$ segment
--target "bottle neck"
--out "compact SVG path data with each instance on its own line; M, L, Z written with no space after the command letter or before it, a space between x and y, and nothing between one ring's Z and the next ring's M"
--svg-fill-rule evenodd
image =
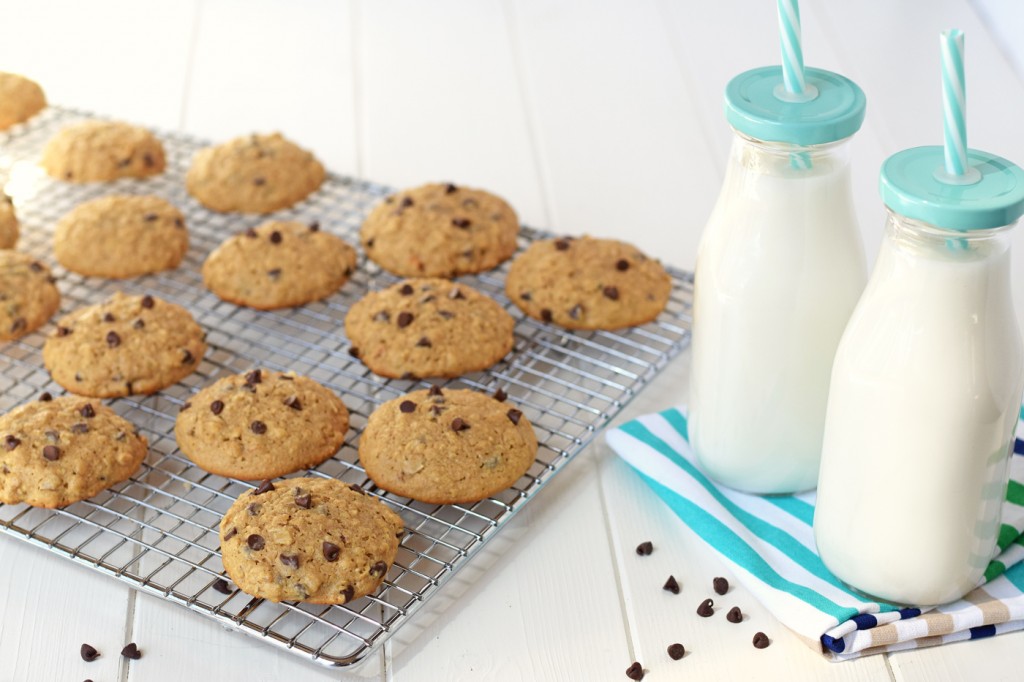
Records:
M800 145L783 142L767 141L753 138L733 129L734 135L730 161L731 169L741 169L747 172L778 177L799 179L840 173L848 168L850 156L848 138L825 144L815 145Z
M1011 247L1011 231L1015 223L996 228L965 231L958 231L946 229L899 214L887 208L886 237L891 246L901 251L919 256L947 260L977 261L1001 255Z

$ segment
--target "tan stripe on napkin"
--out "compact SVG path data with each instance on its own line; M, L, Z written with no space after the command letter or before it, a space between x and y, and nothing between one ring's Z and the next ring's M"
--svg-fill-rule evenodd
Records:
M983 587L974 590L963 599L974 605L981 610L983 619L983 624L991 624L1007 622L1011 619L1010 611L1005 603L985 592Z

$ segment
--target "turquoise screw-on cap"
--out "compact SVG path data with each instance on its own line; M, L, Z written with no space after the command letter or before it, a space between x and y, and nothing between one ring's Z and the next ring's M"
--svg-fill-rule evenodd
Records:
M823 144L849 137L859 130L865 115L866 99L862 90L852 81L836 73L814 68L805 68L806 91L803 96L787 94L784 87L782 69L779 65L750 70L736 76L728 83L725 93L725 111L727 120L733 128L753 138L803 145Z
M995 228L1012 223L1024 214L1024 170L1006 159L977 150L968 150L967 157L970 174L960 177L947 175L944 165L944 149L940 146L927 146L908 149L892 155L883 163L880 174L880 192L885 205L899 214L943 228L960 231Z

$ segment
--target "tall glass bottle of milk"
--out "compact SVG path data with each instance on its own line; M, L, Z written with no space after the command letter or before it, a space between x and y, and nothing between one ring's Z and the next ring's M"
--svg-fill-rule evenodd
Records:
M1024 385L1024 353L1011 293L1010 228L1024 212L1024 171L1002 158L972 150L966 155L974 173L957 183L942 177L943 148L922 146L892 155L882 167L880 186L888 214L884 240L870 280L842 338L832 373L814 528L821 559L842 581L876 598L895 603L933 605L957 599L977 585L997 548L1001 504L1007 489L1009 463Z
M739 74L726 87L724 111L735 133L722 190L702 236L696 262L689 433L698 462L710 476L729 487L753 493L790 493L814 488L817 478L830 372L837 343L866 281L865 259L851 195L849 141L863 121L866 99L857 84L833 72L807 68L805 94L796 97L783 89L781 68L766 67Z

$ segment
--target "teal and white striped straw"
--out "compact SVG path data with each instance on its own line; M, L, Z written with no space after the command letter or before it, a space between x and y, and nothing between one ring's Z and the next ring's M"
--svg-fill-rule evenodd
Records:
M942 69L942 90L944 121L944 145L945 169L948 174L955 176L963 176L967 171L966 112L963 51L964 38L962 30L952 29L941 33L940 38Z
M801 42L801 27L798 0L777 0L779 29L782 55L783 78L786 91L792 94L803 94L805 89L804 66Z

